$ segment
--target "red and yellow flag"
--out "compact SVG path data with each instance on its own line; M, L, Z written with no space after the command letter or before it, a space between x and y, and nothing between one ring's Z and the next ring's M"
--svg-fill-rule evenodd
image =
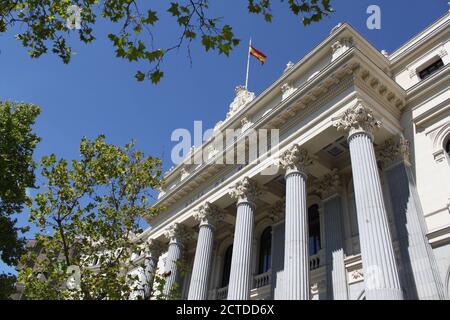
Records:
M266 60L266 55L265 55L261 52L256 49L252 46L250 44L249 49L249 53L261 62L261 64L264 64Z

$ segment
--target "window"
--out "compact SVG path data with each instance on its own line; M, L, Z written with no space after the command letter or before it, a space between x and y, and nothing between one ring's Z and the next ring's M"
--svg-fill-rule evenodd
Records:
M431 75L436 72L444 66L442 59L438 58L439 59L429 65L425 68L418 72L420 79L422 79L422 80L427 78Z
M448 156L450 157L450 138L449 138L445 146L445 150Z
M308 211L309 233L309 245L310 247L309 252L310 256L313 255L317 254L320 249L320 222L319 207L317 204L310 207L309 207Z
M259 266L258 270L259 274L262 274L268 271L271 267L271 256L272 234L272 228L268 226L263 232L260 239L260 243Z
M233 245L229 246L225 253L224 260L223 272L222 277L222 284L221 286L222 288L228 286L229 282L230 275L231 269L232 254L233 250Z

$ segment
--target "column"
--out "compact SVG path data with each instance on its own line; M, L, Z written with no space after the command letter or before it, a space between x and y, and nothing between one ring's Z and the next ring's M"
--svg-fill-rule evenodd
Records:
M182 224L176 223L167 229L165 233L165 237L169 239L169 244L165 267L165 283L163 293L168 299L179 294L179 287L181 286L178 266L182 259L183 242L186 241L188 236L186 228Z
M374 118L372 110L368 108L362 100L358 100L355 105L344 112L334 124L337 129L349 131L348 141L350 150L357 214L366 296L366 300L402 300L403 296L400 284L388 221L373 144L373 137L372 133L374 129L381 127L381 123Z
M283 299L288 300L310 300L309 261L309 251L308 222L306 196L306 186L307 176L304 170L313 163L306 150L301 148L297 145L293 145L290 149L283 153L281 157L281 165L286 171L285 177L286 181L286 199L285 222L285 245L283 283Z
M188 300L207 300L208 296L208 291L212 259L214 236L217 221L221 218L221 213L218 207L208 202L201 206L194 214L194 218L200 222L199 233L194 261L188 297Z
M389 191L400 250L402 269L400 280L405 290L405 298L413 300L436 300L445 299L445 295L434 254L426 236L427 229L420 201L409 162L410 146L409 141L400 136L387 140L377 156L383 167Z
M242 181L238 182L230 191L230 196L237 201L237 210L233 248L231 268L229 286L227 300L248 300L250 297L250 293L252 282L251 257L252 259L252 246L254 227L254 222L255 200L261 194L261 190L256 183L246 176Z
M153 289L153 285L156 271L157 265L160 255L162 251L162 245L159 241L152 239L148 239L146 249L146 256L144 264L144 269L146 282L144 285L144 294L146 298L151 297Z
M336 169L331 174L327 174L318 182L318 190L322 197L322 201L324 213L325 254L326 266L326 274L327 300L348 300L348 294L347 279L344 260L344 237L342 215L341 186L341 181Z

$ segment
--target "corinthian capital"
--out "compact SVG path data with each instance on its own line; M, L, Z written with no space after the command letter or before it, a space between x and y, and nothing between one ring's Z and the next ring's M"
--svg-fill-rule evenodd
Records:
M230 189L229 194L231 197L239 202L249 201L250 202L255 202L258 197L263 193L263 191L256 182L251 179L245 176L241 181L237 182L234 187Z
M174 223L166 229L164 235L170 242L171 243L176 243L181 244L189 239L190 239L190 234L185 226L179 223Z
M200 222L200 226L204 225L208 225L215 226L217 222L223 220L223 213L221 209L215 205L208 202L206 202L198 208L194 213L193 216L196 220Z
M321 194L322 198L323 199L324 199L340 191L342 186L340 177L337 172L337 169L333 169L331 173L324 175L322 179L319 180L317 184L317 191Z
M400 161L404 161L409 164L410 150L410 142L402 136L397 137L386 140L377 153L377 158L381 163L382 167L386 167L396 162Z
M365 105L365 104L362 100L358 100L354 106L348 109L334 121L333 126L340 130L349 131L350 135L357 132L365 132L371 135L375 129L381 128L382 123L375 118L371 109Z
M280 159L280 163L283 169L287 170L287 174L293 171L305 172L306 167L312 165L313 159L309 155L308 151L304 149L300 148L300 145L294 144L293 146L282 154Z

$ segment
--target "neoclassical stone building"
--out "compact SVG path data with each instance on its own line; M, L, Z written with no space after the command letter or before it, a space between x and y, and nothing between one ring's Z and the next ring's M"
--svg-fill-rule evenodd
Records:
M289 63L280 78L257 97L239 86L226 119L218 123L211 138L201 148L193 149L189 157L166 174L164 187L155 205L166 208L162 214L148 220L152 227L142 234L148 244L142 267L132 272L151 274L155 271L166 276L165 292L175 283L179 284L181 297L190 299L449 299L450 251L450 14L447 14L390 54L378 50L348 24L339 24L325 40L296 64ZM240 130L237 138L225 141L224 149L245 152L237 147L251 129L279 129L279 141L256 159L240 165L217 164L214 160L224 154L212 144L214 136L228 129ZM207 162L193 165L191 159L203 150L208 150ZM177 261L183 261L189 271L181 275ZM152 277L143 277L145 286L152 286Z

